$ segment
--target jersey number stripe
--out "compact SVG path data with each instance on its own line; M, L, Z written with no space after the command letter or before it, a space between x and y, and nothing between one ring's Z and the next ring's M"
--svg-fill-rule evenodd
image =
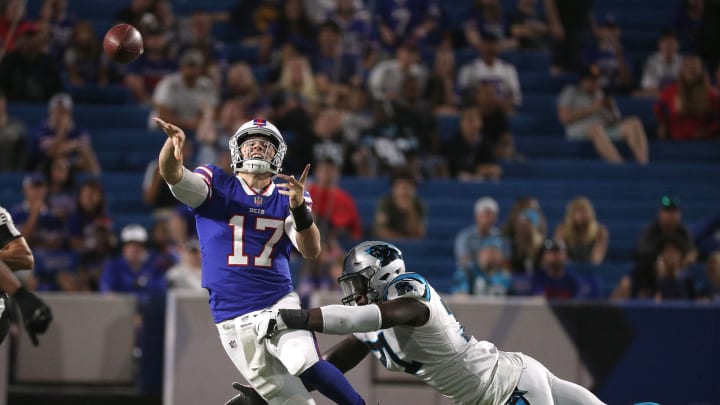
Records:
M260 217L256 219L255 229L259 231L264 231L270 229L274 230L270 237L264 245L260 255L254 258L253 265L259 267L271 267L272 263L271 255L274 247L282 238L284 221L278 219L264 218ZM241 215L234 215L227 224L233 228L233 241L232 254L228 255L227 262L229 265L240 266L248 266L250 263L249 257L243 254L244 244L244 228L245 216Z

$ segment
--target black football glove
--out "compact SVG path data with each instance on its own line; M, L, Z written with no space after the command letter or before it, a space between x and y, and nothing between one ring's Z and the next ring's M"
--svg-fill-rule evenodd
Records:
M43 334L48 328L52 320L52 313L49 307L36 295L29 291L24 287L20 287L13 296L19 307L22 315L24 326L34 346L40 345L36 334Z
M232 387L241 392L226 402L224 405L264 405L268 403L255 391L255 389L249 386L243 385L237 382L233 382Z

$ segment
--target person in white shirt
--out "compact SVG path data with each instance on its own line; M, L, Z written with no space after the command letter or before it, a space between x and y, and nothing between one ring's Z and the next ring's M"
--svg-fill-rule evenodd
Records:
M422 95L424 90L428 74L426 68L419 63L420 59L418 46L413 40L407 40L398 47L396 53L396 58L383 61L378 63L371 71L369 75L368 82L371 95L376 100L392 100L396 98L404 81L405 76L409 75L416 78Z
M185 249L181 261L169 269L166 277L169 287L174 290L178 289L189 290L202 290L201 281L201 259L199 242L195 239L189 239L185 245Z
M457 83L462 93L472 88L482 82L492 82L496 84L499 95L504 98L505 102L506 110L512 110L520 106L522 102L522 97L518 75L516 68L512 65L498 58L498 37L491 33L483 32L480 47L480 57L469 63L462 66L459 71Z
M639 95L653 96L657 96L664 86L677 80L679 73L682 58L678 51L679 45L676 34L672 31L665 31L661 35L658 41L658 51L647 58L643 71Z

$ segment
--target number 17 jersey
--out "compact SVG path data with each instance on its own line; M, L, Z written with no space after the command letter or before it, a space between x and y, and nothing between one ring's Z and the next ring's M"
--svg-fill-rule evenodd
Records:
M246 313L267 308L293 290L289 267L289 258L296 234L289 209L289 198L280 194L274 183L270 183L264 190L253 190L240 178L226 173L214 165L205 165L195 169L193 173L201 177L210 186L206 201L194 210L198 236L201 248L202 274L202 286L208 290L210 309L215 323L235 318ZM304 197L309 210L312 202L307 191Z

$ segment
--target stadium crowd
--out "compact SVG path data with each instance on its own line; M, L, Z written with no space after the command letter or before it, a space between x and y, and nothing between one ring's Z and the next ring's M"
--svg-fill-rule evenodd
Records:
M155 221L151 229L132 224L117 230L100 180L103 166L92 146L92 134L75 123L72 90L116 85L125 89L129 102L150 107L150 114L181 126L193 138L185 147L185 162L213 163L230 171L227 141L241 123L258 116L278 125L289 144L284 173L299 173L307 162L312 162L313 213L323 235L323 254L315 261L302 264L298 290L306 297L315 289L333 289L342 264L344 242L370 238L393 240L425 238L426 203L415 193L418 183L431 178L453 178L462 181L502 181L502 162L527 159L515 146L510 120L524 101L516 66L502 58L505 52L551 52L553 74L569 80L557 97L557 120L564 128L568 142L588 141L608 163L623 164L616 142L625 141L639 165L652 164L647 138L685 140L720 139L719 56L702 46L708 42L703 25L703 0L678 1L677 15L657 37L657 53L648 54L642 69L635 69L623 50L622 27L612 14L594 18L592 0L519 0L510 6L499 0L476 0L469 4L462 27L447 27L439 1L284 0L238 1L235 9L223 12L197 10L187 15L175 14L170 0L132 0L114 13L114 21L131 23L143 33L145 52L136 61L121 66L107 59L102 50L102 32L67 11L67 0L45 0L36 16L25 12L23 0L4 0L0 22L3 51L0 72L0 171L26 171L22 184L23 202L8 208L36 255L36 267L26 284L40 291L160 292L172 287L200 289L199 248L190 211L179 205L159 176L156 159L146 163L142 198ZM612 237L587 198L580 196L568 202L564 221L550 230L537 198L518 198L504 224L498 224L499 204L490 196L478 199L471 219L455 240L454 294L544 295L550 298L602 297L598 288L566 268L569 263L602 264ZM657 216L639 236L634 270L615 287L612 298L630 298L719 300L720 292L720 219L711 220L695 235L683 224L681 202L672 195L661 197ZM339 186L340 176L392 177L387 194L379 198L372 226L364 230L354 197ZM622 115L614 96L653 97L657 128L648 128L638 117ZM8 103L46 103L48 116L40 122L22 122L7 114ZM233 27L233 40L253 50L244 60L228 56L228 43L213 36L215 24ZM685 269L698 263L706 263L708 284L699 291ZM442 134L435 118L458 116L457 134ZM458 65L460 50L470 50L475 56Z

